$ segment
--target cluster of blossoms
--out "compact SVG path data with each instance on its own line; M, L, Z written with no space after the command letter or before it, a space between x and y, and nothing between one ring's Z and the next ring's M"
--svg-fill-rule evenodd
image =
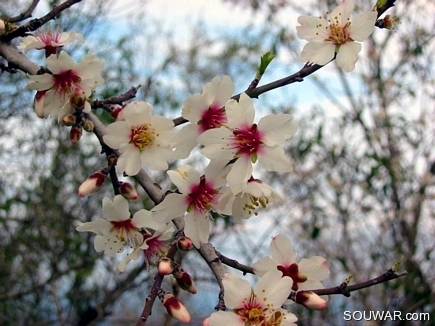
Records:
M170 258L166 256L175 231L171 221L176 218L184 218L184 237L176 236L178 249L185 250L208 243L212 214L230 215L238 222L258 214L257 209L281 201L281 197L273 188L254 176L254 165L266 170L284 173L292 171L292 166L280 145L294 135L298 127L289 114L267 115L256 121L253 100L245 93L233 97L235 86L228 75L215 78L204 86L202 93L189 96L184 103L181 116L189 122L179 130L174 129L174 121L159 115L153 115L153 106L146 102L132 102L110 112L117 119L107 127L102 140L112 151L108 156L108 167L94 173L79 187L79 196L86 196L98 190L107 178L110 168L134 177L144 166L155 171L167 170L169 161L188 157L196 146L201 146L201 152L209 161L203 174L187 163L167 172L176 189L165 196L163 200L150 211L142 209L131 215L127 199L137 199L137 193L131 184L118 182L117 186L121 195L103 199L103 217L90 222L77 222L77 231L95 233L94 248L111 257L129 247L129 252L116 267L119 272L125 271L128 262L143 256L147 265L155 262L161 275L172 274L181 288L194 294L198 291L190 275ZM222 280L225 305L232 311L219 311L211 315L203 324L212 326L229 325L294 325L297 317L281 307L290 300L312 309L325 309L326 301L310 290L323 288L322 281L329 277L329 269L325 259L317 256L297 261L290 240L281 234L272 239L270 246L271 256L260 259L253 266L254 271L260 278L254 287L240 277L227 273ZM35 97L35 111L39 118L56 117L71 129L71 140L74 145L80 138L82 129L92 132L93 124L87 117L91 110L90 99L95 86L104 82L100 75L103 68L103 61L96 59L94 54L88 54L77 63L61 48L74 40L83 42L83 35L47 29L25 38L19 46L21 50L39 49L45 51L47 71L42 74L30 76L29 88L37 91ZM351 21L350 14L354 6L353 0L343 0L339 6L324 18L307 16L299 17L297 31L299 37L308 41L301 54L302 61L323 65L336 58L336 63L346 71L353 70L362 45L358 44L372 34L377 15L376 10L358 15ZM171 294L159 288L158 296L170 314L183 322L190 322L190 316L186 308Z

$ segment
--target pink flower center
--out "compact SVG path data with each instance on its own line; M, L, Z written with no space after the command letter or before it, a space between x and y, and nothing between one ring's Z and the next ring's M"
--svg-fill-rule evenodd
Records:
M78 88L81 81L81 78L72 70L65 70L67 71L63 71L58 74L53 74L52 78L54 79L54 86L58 92L72 93L72 87L77 85Z
M347 42L352 40L350 37L349 27L351 23L349 18L348 17L348 21L343 27L339 19L340 17L335 17L333 22L329 21L330 25L325 28L329 31L329 35L327 39L325 39L325 41L329 41L337 45L345 44Z
M301 283L305 282L308 278L304 275L299 273L299 269L298 264L294 263L293 263L286 267L281 265L277 265L277 269L283 273L283 277L286 276L291 277L293 281L293 284L292 289L295 291L299 290L298 289L298 284Z
M237 150L236 156L240 157L241 156L255 156L260 150L263 143L262 141L263 137L261 133L258 131L257 124L252 124L254 125L233 130L233 145Z
M114 234L117 239L122 243L127 243L130 247L135 248L141 245L143 240L138 231L139 230L133 223L131 219L125 219L127 220L113 221L109 221L112 225L110 232Z
M218 128L228 121L225 113L225 109L220 106L213 103L210 107L202 112L201 119L197 122L200 127L200 132L204 132L209 129Z
M219 192L209 183L207 183L204 177L202 177L199 184L192 186L190 193L187 197L188 206L188 210L194 209L203 212L211 210L211 205L216 202L215 195Z
M135 127L131 129L130 142L131 143L135 145L141 152L146 148L148 148L152 146L157 135L157 134L154 128L153 128L148 124L146 123L139 126Z
M240 316L243 322L248 325L265 325L266 317L265 312L268 308L265 308L257 302L255 298L255 294L252 294L249 300L244 299L244 303L243 308L234 309L233 312L239 316Z
M160 235L155 236L155 235L147 231L142 233L144 240L144 242L148 245L148 249L144 249L144 255L147 266L150 262L155 263L158 259L166 254L170 246L168 242L160 239Z

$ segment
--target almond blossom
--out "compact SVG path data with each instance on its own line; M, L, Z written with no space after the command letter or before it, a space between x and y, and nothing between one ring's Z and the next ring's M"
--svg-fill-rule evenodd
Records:
M366 13L355 15L351 22L350 15L354 7L354 0L343 0L338 7L328 14L326 20L322 17L306 16L299 16L298 21L301 26L297 26L297 33L298 37L309 41L304 47L300 57L302 61L324 65L333 59L336 53L336 61L338 66L349 72L354 70L358 55L361 49L361 44L355 42L361 42L368 38L373 31L377 17L377 11L371 11Z
M227 121L224 105L231 97L235 88L230 76L217 76L204 86L202 94L195 94L188 97L185 101L182 110L182 117L191 122L185 126L175 135L172 146L175 149L174 152L177 158L186 158L197 144L197 137L202 133L207 130L220 127Z
M281 196L270 186L258 179L256 179L251 176L244 186L239 194L234 195L230 189L226 190L220 200L219 205L222 207L231 207L232 215L238 223L243 219L247 219L253 215L258 215L257 209L261 207L266 208L268 204L281 202Z
M248 181L252 174L253 168L252 164L257 162L264 168L269 171L288 172L292 171L292 164L286 159L283 148L278 145L283 141L288 139L297 131L297 126L296 122L292 120L290 114L272 115L267 115L260 119L258 123L254 123L255 111L252 100L245 93L241 93L239 101L233 100L228 101L225 106L228 121L226 125L219 128L206 131L198 137L198 143L205 146L201 151L209 160L224 161L228 162L233 159L238 159L231 166L231 170L227 176L227 182L234 194L240 193L244 184Z
M117 121L109 125L106 133L103 137L105 143L110 147L117 150L121 153L117 163L118 170L126 173L131 176L136 175L140 170L143 165L153 170L164 170L168 168L167 162L172 156L172 151L169 147L173 134L173 121L162 116L152 114L153 109L152 105L146 102L131 102L123 109L125 121Z
M35 101L35 108L39 117L57 116L59 121L65 116L74 112L74 110L70 102L70 97L75 94L77 90L84 93L86 97L90 96L95 86L103 82L103 80L100 75L103 67L104 61L100 60L96 60L94 54L88 54L78 63L74 62L70 56L62 50L58 56L54 54L47 58L47 69L52 73L45 73L41 75L29 75L31 80L28 85L29 88L37 91L37 101ZM90 112L90 105L87 101L83 111Z
M208 325L213 326L242 326L251 325L274 326L280 325L285 326L295 325L297 318L295 315L281 307L289 295L291 288L292 280L288 277L282 277L282 273L278 271L270 271L258 280L252 290L249 282L235 275L227 273L223 277L222 281L224 288L224 297L225 305L232 311L219 311L212 314L208 321Z
M156 263L159 259L167 254L170 246L169 242L173 237L175 230L173 226L169 224L156 221L150 213L147 218L141 233L144 239L142 244L131 252L117 265L116 270L119 272L124 272L128 263L133 260L137 260L142 255L144 258L147 268L149 269L151 263Z
M75 40L82 42L84 41L82 34L73 32L62 32L60 28L54 29L49 27L45 29L38 29L35 35L30 35L23 38L20 43L17 47L25 52L29 51L31 49L36 49L40 50L45 49L47 58L52 54L56 54L57 48L61 47Z
M320 282L328 278L330 273L328 264L324 257L315 256L308 259L304 258L297 263L296 258L297 253L293 250L292 245L289 239L283 235L280 234L272 238L269 249L272 257L265 257L256 262L253 266L255 274L262 276L269 271L274 270L278 270L282 272L284 276L290 277L293 281L292 290L296 291L301 290L309 290L321 288L324 288L323 284Z
M203 176L195 169L189 165L184 165L178 168L174 171L168 171L169 177L174 185L178 187L178 193L172 193L166 196L163 201L152 209L153 215L157 221L162 221L167 222L177 217L184 217L185 221L185 227L184 232L186 236L190 238L195 246L199 247L201 243L206 243L209 237L210 227L211 210L220 213L227 213L219 208L218 203L222 193L220 189L225 183L225 179L222 175L224 170L221 164L209 164Z
M116 195L113 202L108 198L104 198L102 203L103 217L94 221L81 223L75 229L81 232L92 232L96 234L94 242L94 247L97 252L104 251L107 256L112 256L123 251L125 245L136 248L143 244L144 238L140 231L142 228L146 227L151 219L151 212L142 209L137 212L130 219L130 214L128 201L121 195Z

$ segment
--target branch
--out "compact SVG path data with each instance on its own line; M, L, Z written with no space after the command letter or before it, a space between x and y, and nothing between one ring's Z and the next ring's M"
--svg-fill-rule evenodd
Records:
M139 86L132 87L126 92L123 94L116 96L114 96L104 100L94 100L91 104L92 109L101 108L106 108L111 105L115 104L119 104L121 105L126 101L132 99L136 96L137 92L141 86L142 85L137 85Z
M312 290L311 291L319 295L328 295L341 294L347 297L350 297L350 292L356 291L361 289L366 288L382 283L401 277L407 274L407 270L399 273L395 271L391 268L381 275L377 277L364 282L363 282L348 286L346 282L344 282L338 286L329 288Z
M40 0L33 0L28 9L22 13L14 17L9 18L5 19L10 23L14 23L22 21L30 17L32 17L32 14Z
M17 28L5 35L0 36L0 41L9 42L13 39L20 36L25 36L28 31L34 31L49 21L55 19L61 12L77 3L81 2L83 0L68 0L57 6L54 6L52 10L49 13L42 17L37 19L34 19L21 26Z

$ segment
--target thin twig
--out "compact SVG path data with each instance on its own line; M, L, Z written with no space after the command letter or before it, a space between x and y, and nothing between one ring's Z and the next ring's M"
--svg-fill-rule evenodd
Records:
M14 17L7 18L6 20L10 23L14 23L22 21L30 17L32 17L32 14L38 4L40 0L33 0L28 9L22 13Z

